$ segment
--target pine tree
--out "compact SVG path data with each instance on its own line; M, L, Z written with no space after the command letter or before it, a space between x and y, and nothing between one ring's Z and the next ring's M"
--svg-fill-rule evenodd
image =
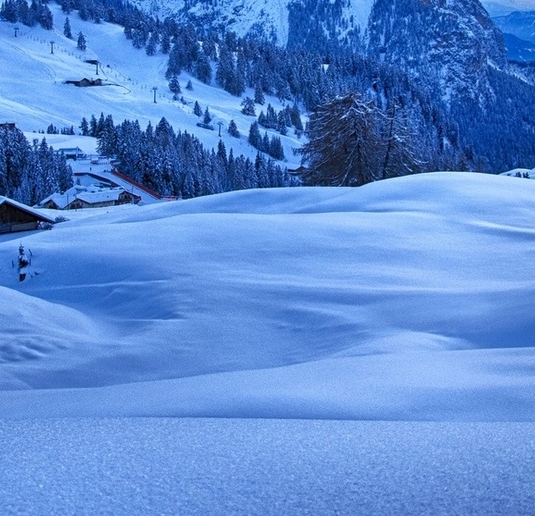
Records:
M422 153L417 150L416 137L410 127L406 118L406 114L402 113L397 105L393 104L389 110L385 125L384 144L384 157L382 165L381 176L384 178L400 176L419 172L423 161L417 156Z
M98 131L98 123L94 114L92 114L90 119L89 126L89 131L88 135L92 137L97 137Z
M242 113L248 116L256 116L254 101L249 97L245 97L241 104L242 106Z
M262 138L260 134L259 127L259 125L257 121L256 121L251 124L249 132L248 141L252 146L258 149L261 147L262 143Z
M159 42L159 35L156 31L152 31L147 41L145 48L146 53L148 56L152 56L156 54Z
M72 30L71 31L70 21L68 17L66 17L65 20L63 30L65 37L70 38L68 39L73 39Z
M203 119L203 123L206 125L210 125L212 118L207 107L205 110Z
M265 102L265 98L264 93L260 85L255 86L254 98L254 102L257 104L263 105Z
M201 117L203 113L201 108L197 100L196 100L194 104L193 112L196 116Z
M284 160L285 157L283 148L282 143L280 138L276 136L272 136L269 146L269 155L275 159L280 160Z
M228 132L232 137L239 138L240 138L240 134L236 124L234 120L232 118L231 121L230 120L228 128Z
M85 51L86 49L87 48L85 35L81 32L79 32L77 40L77 48L82 51Z
M171 78L169 82L169 89L173 94L173 99L176 100L178 99L178 96L181 92L181 88L178 79L177 75L176 74L171 77Z
M196 61L195 68L195 76L202 82L206 84L210 84L212 77L212 69L208 57L203 53L201 53Z

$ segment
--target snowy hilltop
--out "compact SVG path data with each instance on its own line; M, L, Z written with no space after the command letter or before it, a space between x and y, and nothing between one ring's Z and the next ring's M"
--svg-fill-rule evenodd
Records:
M457 173L434 173L387 180L356 188L298 188L242 191L171 203L74 212L51 231L0 236L0 470L0 512L7 515L62 514L317 514L531 514L535 451L533 440L535 394L532 301L534 295L535 183L521 178ZM33 260L26 279L20 283L12 265L21 241Z
M0 333L3 342L0 371L1 399L4 415L179 415L428 420L533 420L535 413L526 400L534 387L525 365L532 352L533 323L529 300L533 293L532 253L534 182L513 177L455 173L432 173L378 182L358 189L314 188L272 189L231 193L178 202L129 208L60 224L52 231L24 236L23 243L32 254L37 275L20 284L10 265L21 236L3 236L0 244L2 305Z

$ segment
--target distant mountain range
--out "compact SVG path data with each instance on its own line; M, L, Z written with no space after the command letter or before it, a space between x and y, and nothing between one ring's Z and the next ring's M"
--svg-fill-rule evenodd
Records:
M501 16L506 15L515 11L524 11L535 10L535 2L532 0L482 0L481 3L489 13L492 16Z
M535 61L535 54L534 50L535 42L535 4L532 11L515 11L503 16L499 16L493 17L493 21L500 29L504 35L506 44L508 59L518 61Z

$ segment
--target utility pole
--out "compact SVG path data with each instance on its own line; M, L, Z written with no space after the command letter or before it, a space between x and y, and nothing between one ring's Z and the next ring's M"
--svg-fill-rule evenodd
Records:
M152 89L154 93L154 97L153 102L156 103L156 92L158 88L157 87L153 87Z
M96 75L99 75L98 68L99 68L99 64L98 59L95 64L96 64Z
M221 128L223 124L224 123L220 121L218 122L217 123L219 127L219 135L217 136L221 137Z
M13 27L14 29L14 35L16 38L19 30L19 27Z
M54 54L54 46L55 42L54 41L50 41L51 48L51 52L49 53Z

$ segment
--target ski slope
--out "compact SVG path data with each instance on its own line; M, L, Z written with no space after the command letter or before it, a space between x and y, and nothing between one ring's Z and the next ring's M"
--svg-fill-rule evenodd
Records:
M111 114L116 125L126 120L138 120L143 130L149 122L155 126L164 116L176 131L186 131L198 137L208 149L216 148L222 138L228 153L232 148L235 156L243 155L254 159L258 151L247 143L249 128L254 118L241 114L243 98L232 96L214 84L206 85L184 72L179 77L184 102L173 100L165 75L168 56L161 53L148 57L144 49L136 49L125 36L122 27L108 23L97 24L81 20L75 11L68 15L74 40L70 40L62 34L66 16L58 4L50 3L49 7L53 13L54 30L47 31L39 27L28 27L18 23L17 38L12 23L0 21L0 42L3 50L0 56L0 66L7 72L0 83L0 122L15 122L18 128L28 133L44 132L51 123L59 129L72 126L78 134L82 118ZM268 134L276 134L281 137L287 161L280 164L294 169L300 160L291 151L302 144L291 130L285 137L268 129ZM199 118L192 112L196 100L204 111L208 107L215 131L198 128ZM102 79L103 86L77 87L64 81L84 79ZM240 139L233 138L227 133L228 124L233 118L241 135ZM79 31L84 34L88 49L82 52L75 47ZM270 103L277 111L283 107L276 98L267 97L265 107L257 106L257 114ZM86 60L99 60L98 75L96 66ZM193 90L186 90L186 83L192 81ZM253 91L246 91L244 96L253 96ZM40 139L42 135L34 134Z

